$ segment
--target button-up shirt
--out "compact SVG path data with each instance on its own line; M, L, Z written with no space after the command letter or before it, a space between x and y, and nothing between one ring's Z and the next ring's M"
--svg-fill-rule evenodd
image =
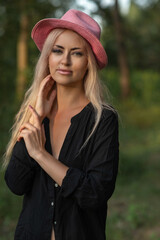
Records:
M119 151L118 132L118 118L116 113L103 107L101 119L94 133L84 148L79 152L81 147L93 128L95 121L95 114L93 106L90 102L80 113L71 118L71 123L59 154L59 161L69 167L60 187L43 169L42 169L34 159L29 156L23 139L15 144L12 153L10 161L5 174L5 179L8 186L12 192L18 195L24 195L23 206L18 222L15 233L15 240L51 240L51 235L52 227L54 228L56 240L106 240L105 232L107 212L107 202L114 191L118 168ZM45 149L52 155L49 126L49 119L46 117L43 122L45 128L46 140Z

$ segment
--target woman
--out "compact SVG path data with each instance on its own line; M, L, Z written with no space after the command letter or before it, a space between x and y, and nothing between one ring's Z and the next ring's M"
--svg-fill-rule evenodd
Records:
M79 240L102 240L106 239L105 230L107 211L107 202L114 190L118 166L118 121L116 111L103 100L102 89L98 76L98 70L103 68L107 63L107 55L99 40L100 36L100 27L91 17L80 11L70 10L60 19L43 19L35 25L32 31L32 38L41 52L36 68L33 84L26 94L24 101L19 112L16 117L16 121L13 127L13 133L6 154L6 163L10 159L5 175L6 182L11 191L18 195L24 195L23 208L16 229L15 240Z

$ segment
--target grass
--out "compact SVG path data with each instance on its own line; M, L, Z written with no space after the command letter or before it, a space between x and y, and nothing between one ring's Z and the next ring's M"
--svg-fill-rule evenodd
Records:
M109 211L107 225L108 240L126 240L131 239L136 240L141 239L148 240L153 239L157 240L160 239L160 232L159 228L160 224L160 219L159 215L160 209L159 201L160 191L159 175L160 165L159 161L160 157L160 150L156 140L150 145L146 138L150 138L151 133L151 129L142 130L138 129L139 137L139 142L138 139L138 135L132 132L128 130L126 134L129 135L126 139L135 139L135 145L133 140L125 142L124 136L121 135L121 142L124 144L121 147L119 175L118 176L116 190L113 196L109 202ZM160 132L160 129L157 129L157 136Z
M116 189L112 197L109 201L109 206L106 230L107 234L107 240L160 240L160 215L159 217L160 209L159 199L160 195L160 183L159 179L160 165L160 128L159 121L160 117L159 104L160 100L159 93L159 75L145 72L136 72L132 73L131 86L132 84L132 96L127 100L122 102L119 98L119 91L117 79L119 74L113 70L105 74L111 91L115 97L113 101L121 116L120 129L120 159L119 172L117 180ZM9 191L4 182L4 173L2 170L0 173L0 240L13 240L13 236L16 224L21 208L22 198L15 196ZM0 138L1 142L0 149L0 155L2 155L9 137L7 133L13 121L13 117L16 110L14 106L9 103L14 101L12 94L9 100L5 101L1 99L0 112L0 117L2 121L0 128L1 132ZM152 85L150 79L152 75Z

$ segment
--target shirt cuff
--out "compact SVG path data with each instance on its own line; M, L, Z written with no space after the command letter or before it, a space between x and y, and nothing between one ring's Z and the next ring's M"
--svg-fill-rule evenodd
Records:
M67 171L66 175L63 180L62 182L61 189L61 191L60 189L62 195L64 196L62 197L67 197L72 194L77 187L78 186L80 185L82 180L83 180L84 176L84 174L81 170L74 168L70 167Z

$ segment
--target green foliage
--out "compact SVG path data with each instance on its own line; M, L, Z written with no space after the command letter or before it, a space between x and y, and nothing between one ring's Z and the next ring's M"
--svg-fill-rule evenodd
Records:
M138 105L142 112L143 108L140 106L149 107L153 106L154 103L155 105L154 111L160 112L156 110L156 106L159 106L160 100L159 92L158 89L160 89L160 75L159 73L152 70L146 70L142 71L138 70L134 71L131 71L130 76L131 80L130 85L131 83L131 94L128 100L126 99L124 103L124 106L130 108L130 111L135 108L136 108L137 111ZM113 102L117 103L116 102L116 98L118 101L120 98L120 88L119 79L120 75L118 70L117 69L105 68L105 69L101 71L101 78L102 80L107 86L114 97Z
M136 229L142 227L145 223L149 221L148 211L149 209L148 210L148 205L146 204L140 204L142 205L136 204L131 204L128 209L127 218L127 220L130 224L133 229Z
M160 37L159 32L160 24L159 13L160 5L160 1L152 1L145 7L141 7L138 5L138 1L132 1L131 7L129 12L126 18L125 24L126 34L126 45L127 45L129 61L131 66L137 68L143 68L147 69L150 68L160 70L159 59L160 49L159 45Z

